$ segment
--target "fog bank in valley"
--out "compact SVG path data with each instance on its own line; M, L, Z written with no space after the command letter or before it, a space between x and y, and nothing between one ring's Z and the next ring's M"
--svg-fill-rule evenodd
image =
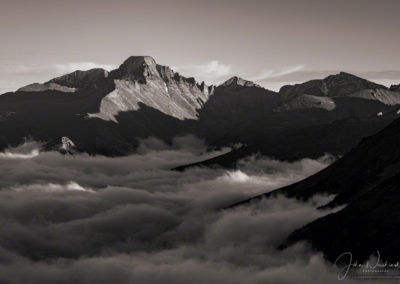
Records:
M111 158L81 154L72 156L51 152L40 152L38 143L28 142L19 147L0 153L0 204L0 282L5 283L309 283L337 283L337 271L306 244L299 244L282 251L276 249L293 230L330 212L315 209L330 200L332 196L318 196L305 203L281 196L230 210L220 210L225 206L297 181L322 169L334 160L328 155L316 160L306 159L291 163L255 156L240 161L237 170L191 168L183 172L171 171L174 167L212 157L228 150L209 152L201 140L190 137L176 138L170 146L152 138L142 141L137 154L125 157Z

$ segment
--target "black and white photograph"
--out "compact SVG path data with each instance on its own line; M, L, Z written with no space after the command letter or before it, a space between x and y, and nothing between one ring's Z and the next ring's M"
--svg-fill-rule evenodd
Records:
M340 283L361 284L400 283L400 0L6 0L0 0L0 284L327 284Z

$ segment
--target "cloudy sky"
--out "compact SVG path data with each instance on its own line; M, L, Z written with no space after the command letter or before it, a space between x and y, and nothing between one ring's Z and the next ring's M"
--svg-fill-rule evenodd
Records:
M212 0L197 1L163 0L133 1L123 0L107 1L103 0L71 1L31 0L0 0L0 92L14 90L25 84L45 81L55 76L78 69L87 69L100 66L106 69L114 68L130 55L152 55L159 64L171 66L183 74L211 83L219 83L235 74L255 81L275 90L283 83L301 81L324 76L341 70L355 73L386 84L400 81L400 58L398 54L400 39L398 35L400 2L396 0L365 0L361 1L333 0L320 1L314 0L297 1L281 0L258 1Z

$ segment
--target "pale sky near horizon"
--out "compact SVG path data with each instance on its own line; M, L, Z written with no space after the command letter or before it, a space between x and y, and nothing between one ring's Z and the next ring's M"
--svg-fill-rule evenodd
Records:
M400 0L302 0L267 0L263 1L213 0L194 1L188 0L154 0L140 1L116 0L112 1L96 0L71 0L67 1L51 0L0 0L0 93L14 90L29 83L46 81L56 76L78 69L89 69L94 67L115 68L131 55L149 55L154 57L159 64L171 66L184 75L211 83L220 83L231 76L236 75L252 80L272 89L277 89L284 83L299 82L314 78L320 78L339 71L347 71L385 84L400 83L400 15Z

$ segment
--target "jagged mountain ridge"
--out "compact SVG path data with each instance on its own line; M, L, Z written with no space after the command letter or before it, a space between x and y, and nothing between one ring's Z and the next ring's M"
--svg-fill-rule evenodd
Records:
M155 60L148 56L132 56L125 61L119 68L110 72L110 76L114 81L116 87L114 91L103 98L99 113L91 116L116 122L115 115L122 111L137 110L140 102L148 106L156 109L168 115L181 119L189 118L196 119L197 115L197 109L201 108L212 91L212 87L208 87L203 83L199 84L192 78L186 78L173 71L168 67L156 64Z
M267 90L254 83L235 76L218 87L197 83L195 79L184 77L165 66L159 65L150 56L131 56L115 70L108 72L102 69L74 72L51 80L34 89L25 87L15 92L0 96L0 130L5 134L0 140L0 149L19 143L26 137L57 144L63 136L69 137L79 149L92 154L123 155L133 152L139 139L152 136L169 141L175 136L191 134L204 139L212 146L223 146L239 143L245 144L266 154L280 158L295 159L307 156L315 157L327 152L342 154L349 150L363 137L379 130L395 118L397 109L392 103L385 103L373 97L366 98L354 95L326 97L319 94L305 95L296 91L292 94L288 87L284 87L279 93ZM374 87L378 85L363 79L350 77L349 86ZM333 80L339 75L332 76L329 82L341 82L341 89L350 90L342 79ZM399 93L394 92L390 95L394 103ZM310 148L309 141L319 141ZM363 82L363 84L354 84L354 80ZM356 92L367 91L371 89L361 89ZM330 83L329 89L335 84Z

